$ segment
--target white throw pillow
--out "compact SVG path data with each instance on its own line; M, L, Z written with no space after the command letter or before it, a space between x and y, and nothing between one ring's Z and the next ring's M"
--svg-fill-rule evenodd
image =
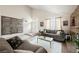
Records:
M57 31L57 35L60 35L61 31Z

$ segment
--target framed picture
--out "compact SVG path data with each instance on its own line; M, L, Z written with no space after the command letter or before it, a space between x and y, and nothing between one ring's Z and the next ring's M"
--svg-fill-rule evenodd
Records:
M71 22L71 26L75 26L75 17L72 17Z
M43 27L44 26L44 22L40 22L40 26Z
M68 26L68 21L63 21L63 26Z

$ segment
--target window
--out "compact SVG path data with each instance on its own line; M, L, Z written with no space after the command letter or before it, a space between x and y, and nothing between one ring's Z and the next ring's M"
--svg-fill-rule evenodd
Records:
M51 22L50 24L51 20L49 19L47 19L45 25L46 23L46 29L50 29L51 27Z
M61 30L61 19L62 18L58 17L56 19L56 28L57 30Z
M46 19L45 22L45 27L46 29L57 30L61 30L61 18L59 17L55 18L57 17L53 17L49 19Z

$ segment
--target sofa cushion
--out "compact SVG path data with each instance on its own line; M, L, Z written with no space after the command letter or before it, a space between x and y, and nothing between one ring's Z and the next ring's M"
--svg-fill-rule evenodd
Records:
M23 42L17 49L25 50L29 50L34 52L35 51L41 46L35 45L31 43L27 40L23 40Z
M7 41L11 46L14 50L15 49L20 46L23 42L18 36L16 36L14 37L7 40Z
M0 38L0 53L13 53L14 52L12 48L9 44L4 38Z
M57 31L57 35L60 35L61 33L61 31Z

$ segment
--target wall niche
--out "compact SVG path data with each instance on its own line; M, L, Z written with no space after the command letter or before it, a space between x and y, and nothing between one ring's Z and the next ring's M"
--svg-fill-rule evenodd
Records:
M71 27L70 25L70 30L75 33L79 33L79 6L77 6L77 7L73 13L71 15L70 19L70 23Z
M75 26L75 17L72 17L71 22L71 26Z
M5 16L1 16L1 35L4 35L17 33L22 33L23 31L23 20L21 19L10 17Z

